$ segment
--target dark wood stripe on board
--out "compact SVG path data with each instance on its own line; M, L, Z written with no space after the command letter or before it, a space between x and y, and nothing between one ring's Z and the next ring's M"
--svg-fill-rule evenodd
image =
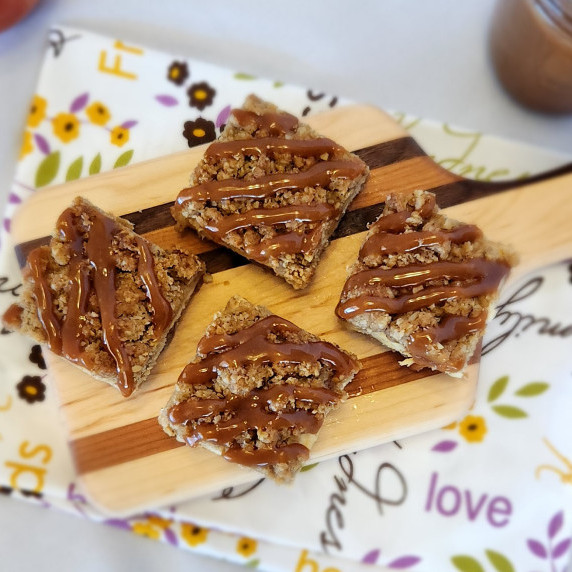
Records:
M74 440L71 444L78 473L83 474L128 462L174 449L185 445L164 432L155 417ZM399 365L402 356L390 351L361 359L363 368L346 388L349 397L353 398L405 383L435 375L435 372L425 369L417 371ZM452 378L451 383L456 383Z
M466 179L453 175L432 161L410 136L374 145L355 151L368 165L372 171L369 184L376 192L362 192L353 202L335 231L332 240L365 231L368 224L374 221L382 211L384 205L378 202L378 196L393 191L404 192L418 188L435 192L441 209L481 198L507 190L522 187L572 172L572 163L529 178L513 181L489 182ZM173 227L173 220L170 213L171 202L127 214L122 216L135 225L135 231L144 234ZM208 272L213 273L248 264L247 260L213 243L211 248L199 255L207 264ZM28 253L35 248L49 243L49 237L42 237L14 246L20 266L24 266Z
M379 169L389 165L424 156L424 152L411 136L389 141L353 151L367 163L371 170ZM145 234L163 228L172 226L174 222L170 212L173 202L169 202L124 215L121 216L135 225L135 231L139 234ZM30 251L39 246L48 244L50 237L42 237L37 239L16 245L15 250L20 266L23 267ZM214 271L209 269L210 273Z

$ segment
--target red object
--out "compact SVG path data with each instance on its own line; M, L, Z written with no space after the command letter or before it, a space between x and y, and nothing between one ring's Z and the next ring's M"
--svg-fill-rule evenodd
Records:
M9 28L21 20L35 7L39 0L0 0L0 32Z

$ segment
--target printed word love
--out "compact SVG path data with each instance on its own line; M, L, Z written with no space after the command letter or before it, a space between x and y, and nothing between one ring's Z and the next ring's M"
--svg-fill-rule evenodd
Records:
M332 547L339 551L343 548L339 533L345 526L345 522L343 510L348 501L347 492L352 487L373 501L379 513L383 515L385 505L395 506L403 503L407 496L407 485L404 477L396 467L389 463L383 463L375 470L373 478L373 485L370 489L355 477L354 470L354 464L349 455L344 455L338 458L341 475L335 475L334 480L337 490L330 495L328 507L325 514L325 529L320 534L320 542L324 552L328 553ZM390 487L390 493L385 492Z
M512 513L512 505L509 499L503 496L497 496L490 498L488 494L477 494L467 490L462 491L453 485L440 486L438 480L438 473L432 472L425 509L426 512L432 512L434 508L441 515L449 517L457 515L465 515L471 521L475 521L480 517L487 520L493 527L503 527L508 524Z

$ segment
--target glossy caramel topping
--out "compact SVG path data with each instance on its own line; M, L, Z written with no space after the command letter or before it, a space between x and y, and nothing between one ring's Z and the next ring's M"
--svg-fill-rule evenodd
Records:
M487 316L487 312L482 312L474 317L466 317L458 315L447 315L441 320L437 326L423 329L413 334L408 341L407 347L412 356L419 365L432 365L432 361L427 357L430 353L432 344L442 344L452 340L457 340L469 334L478 332L484 329L486 324ZM460 358L458 362L453 361L452 363L444 364L444 371L454 372L459 370L464 364L464 359Z
M318 226L313 229L308 231L302 229L275 235L271 238L266 238L256 245L250 245L245 247L247 255L253 260L261 262L265 261L280 254L305 254L314 251L320 243L322 228Z
M362 260L369 256L376 255L385 255L412 252L421 248L442 245L447 242L454 244L461 244L468 241L473 241L482 237L482 231L477 227L473 225L462 225L454 229L446 230L414 231L396 235L389 232L379 231L369 237L361 248L359 255Z
M329 219L336 213L336 209L332 205L325 203L321 203L314 205L289 205L276 208L258 209L254 209L241 213L234 214L222 217L219 221L213 222L209 222L205 227L206 230L215 235L225 235L231 232L250 227L273 226L290 223L310 223L322 221Z
M342 161L323 161L300 173L280 174L269 175L250 180L232 180L210 181L191 188L185 189L180 193L174 208L180 213L186 201L202 202L213 201L218 202L230 199L239 199L262 200L283 191L298 191L308 187L320 186L326 188L335 178L354 178L363 170L363 166L359 161L346 160ZM221 242L228 233L250 227L273 227L295 223L309 224L322 223L333 218L339 213L339 209L327 203L314 205L291 205L274 208L260 208L221 217L218 221L211 221L205 225L204 230L213 240ZM314 250L319 242L319 235L315 228L299 228L285 232L277 232L273 238L265 238L257 245L246 245L245 250L247 255L257 261L262 262L282 254L304 253Z
M293 459L305 459L308 455L307 448L297 444L244 451L237 446L235 439L248 430L277 431L316 433L323 423L323 416L315 411L320 405L333 405L341 398L340 392L324 388L305 387L287 384L279 384L261 388L255 388L244 395L233 395L227 398L215 399L198 399L192 397L172 407L169 412L171 422L177 424L193 423L186 440L193 446L200 440L210 441L226 448L225 459L245 464L262 466L267 464L287 462ZM254 364L296 364L322 362L333 370L334 377L344 377L358 368L355 361L328 342L318 341L296 343L277 340L297 333L301 330L290 322L274 315L259 320L249 327L236 333L207 336L201 339L198 346L198 353L205 356L200 362L188 364L179 378L179 382L198 385L211 385L220 370L243 367ZM298 404L297 408L291 405L293 400ZM271 335L276 337L275 341L268 339ZM213 421L217 416L222 416L219 421Z
M179 378L179 382L195 384L209 384L216 376L219 367L241 367L253 364L286 363L294 364L323 362L333 369L337 377L344 377L357 367L355 361L330 343L322 341L293 343L289 342L277 343L268 340L269 333L279 334L300 332L299 328L287 320L273 315L258 321L250 327L233 334L204 337L199 343L198 352L207 356L199 362L188 364Z
M242 155L251 157L265 155L274 157L279 154L287 154L300 157L320 157L326 153L330 159L335 153L344 153L345 149L330 139L326 138L304 139L288 139L277 137L246 139L227 141L218 141L211 144L205 152L205 157L216 160Z
M113 238L122 229L116 222L94 210L87 211L90 221L85 237L80 225L86 224L81 217L74 218L74 209L67 209L59 218L57 227L60 237L69 250L69 286L66 313L60 321L54 310L54 305L49 285L45 276L49 253L48 249L40 248L32 251L28 258L28 269L34 284L34 295L38 308L38 316L46 334L48 343L51 350L75 363L90 367L82 347L84 340L82 329L90 297L95 294L99 308L103 333L102 340L105 347L114 359L119 379L118 387L125 396L130 395L134 388L133 373L129 354L119 336L115 309L116 299L116 262L113 253ZM151 305L156 337L165 330L172 318L171 306L161 293L155 272L152 255L146 242L137 236L139 255L138 269Z
M366 312L382 312L394 315L414 311L455 299L466 299L490 294L496 291L509 271L508 263L482 258L474 258L459 262L442 261L429 263L419 263L400 266L367 268L350 276L346 282L336 313L341 319L350 319ZM414 252L420 248L441 245L446 243L459 244L476 241L482 238L482 232L475 225L463 225L447 230L405 230L419 225L418 218L414 217L412 211L404 210L381 217L373 226L371 235L361 248L359 257L362 262L369 257L381 256L383 262L387 256ZM486 326L486 311L475 317L465 317L451 314L442 316L437 326L430 328L421 328L411 336L408 342L408 350L417 363L423 365L435 365L430 356L432 346L459 339L469 334L480 331ZM431 217L435 209L434 195L426 195L428 199L418 213L424 222ZM444 364L445 371L458 371L465 363Z
M105 346L116 362L116 367L120 380L120 388L123 394L131 393L134 385L133 374L129 356L119 337L115 312L116 289L115 282L116 264L112 252L113 233L117 232L116 223L110 219L100 216L96 216L92 219L89 236L85 248L87 259L93 268L92 280L100 311Z
M348 293L353 286L367 288L368 286L402 288L422 285L432 280L445 278L452 281L451 285L426 287L419 291L401 295L390 296L376 295L361 295L339 303L335 311L340 318L347 319L364 312L381 311L391 314L397 314L416 310L451 299L466 298L493 293L509 270L508 266L499 262L476 258L463 263L441 262L423 265L414 265L388 269L376 268L358 273L350 277L344 288L344 293Z
M220 415L227 419L216 422L198 424L189 438L193 443L199 440L215 441L220 445L229 445L238 436L249 429L268 430L281 430L298 428L304 432L317 433L324 419L315 415L312 410L300 409L290 412L279 404L290 397L305 402L310 405L334 404L339 397L334 391L325 389L305 388L288 385L275 385L264 389L255 389L244 396L234 395L226 399L188 399L171 408L169 415L172 422L178 424L201 420L211 421L213 417Z
M49 250L45 247L39 247L28 254L26 274L28 274L34 285L33 293L38 309L38 317L46 335L49 347L56 353L61 354L62 342L60 334L60 321L54 310L53 298L50 287L45 278L48 264Z
M3 323L8 326L16 328L20 326L23 310L23 308L17 304L11 304L5 312L2 318Z
M154 336L159 337L169 326L173 316L172 308L170 304L164 297L161 291L156 273L155 274L154 262L150 247L146 240L137 236L137 243L139 251L138 271L146 290L153 312Z
M271 447L268 449L259 449L251 451L245 450L237 446L233 446L228 449L224 455L226 460L248 466L264 467L273 464L289 463L295 461L303 461L308 459L309 455L309 449L303 445L298 443L292 443L287 445Z
M279 113L271 112L260 114L242 109L233 109L232 114L240 126L246 128L254 125L257 131L263 129L268 131L271 136L282 136L293 131L297 128L299 123L297 118L289 113L283 112Z
M299 173L281 173L264 176L253 179L226 179L218 181L209 181L196 186L184 189L179 194L174 207L180 209L187 201L200 202L239 199L261 200L273 196L282 191L297 191L309 187L327 187L334 178L355 178L363 169L363 165L357 161L347 160L339 161L324 161L312 166L306 171Z

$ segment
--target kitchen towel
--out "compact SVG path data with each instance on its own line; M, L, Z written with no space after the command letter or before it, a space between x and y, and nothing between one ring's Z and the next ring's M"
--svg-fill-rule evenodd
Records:
M2 329L0 342L0 492L58 508L184 548L242 563L253 568L278 571L357 570L367 565L419 571L565 571L569 565L572 536L572 360L572 267L568 262L533 273L503 291L497 312L486 334L477 399L469 412L449 427L306 467L292 487L279 488L263 480L174 506L122 519L110 519L91 506L78 484L40 346ZM87 176L211 141L220 133L232 107L240 105L247 94L254 93L301 117L349 103L333 95L259 78L246 73L171 55L86 31L60 27L50 31L46 55L25 127L17 171L3 222L0 253L0 311L4 311L19 292L20 274L10 242L10 217L20 202L50 185ZM567 159L561 155L394 112L395 116L441 165L460 174L484 180L519 177L553 167Z

